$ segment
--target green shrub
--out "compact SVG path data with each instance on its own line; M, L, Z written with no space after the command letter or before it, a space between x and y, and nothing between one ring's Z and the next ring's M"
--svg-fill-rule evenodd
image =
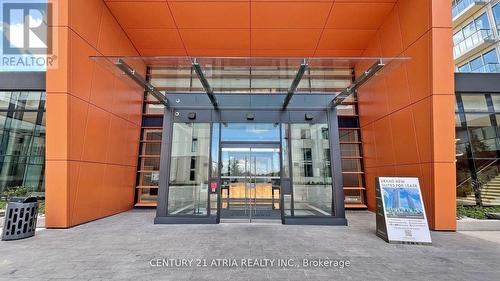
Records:
M31 195L32 193L32 188L23 186L18 186L14 187L10 187L5 190L4 195L7 199L8 200L13 197L26 197Z
M5 209L7 204L7 202L10 198L15 197L27 197L32 195L33 193L33 189L29 187L22 186L19 186L15 187L11 187L6 189L3 195L5 197L6 201L1 201L0 199L0 209ZM45 214L45 201L43 200L39 200L39 213L41 214Z
M486 219L486 213L500 213L500 206L490 207L467 206L466 206L457 206L457 218L461 218L466 217L478 219Z
M39 206L38 213L41 214L45 214L45 201L39 201Z

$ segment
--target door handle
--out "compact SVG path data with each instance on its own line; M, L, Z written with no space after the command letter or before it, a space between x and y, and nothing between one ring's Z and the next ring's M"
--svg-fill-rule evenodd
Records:
M244 192L245 196L244 203L245 207L244 208L244 212L245 216L247 214L248 204L248 198L247 194L248 190L248 172L247 174L248 168L248 160L246 156L245 158L245 162L244 179ZM250 211L251 213L251 208Z
M254 188L254 208L255 216L257 213L257 206L256 202L257 202L256 198L257 188L257 172L256 157L254 157Z

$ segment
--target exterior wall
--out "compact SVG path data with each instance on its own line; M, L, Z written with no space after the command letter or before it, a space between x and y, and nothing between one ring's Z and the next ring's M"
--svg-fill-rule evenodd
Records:
M54 0L56 10L52 30L57 39L55 48L59 67L47 71L47 129L46 152L46 226L52 228L65 228L114 214L132 208L134 200L134 186L138 153L143 94L143 89L113 75L103 63L97 63L88 57L95 55L137 55L137 52L102 0ZM146 69L140 65L135 69Z
M478 5L479 9L466 18L462 17L454 20L454 25L453 34L457 33L466 26L482 15L486 13L489 21L489 27L483 31L480 36L470 36L469 41L473 39L477 42L479 38L489 38L493 43L480 44L479 47L467 52L462 56L455 60L455 70L460 73L459 67L460 67L485 54L495 49L498 58L500 58L500 51L498 47L500 46L500 19L495 18L492 8L500 4L500 0L491 0L483 5ZM500 65L498 61L496 64L492 64L476 70L471 71L473 72L491 72L496 73L500 72ZM465 11L470 11L469 9Z
M365 52L364 56L406 56L412 59L397 68L373 79L359 91L359 110L364 154L367 185L367 199L369 209L375 210L375 176L419 176L430 227L435 230L454 230L456 226L455 191L454 99L452 39L451 1L431 0L400 0L388 16Z
M456 107L456 146L457 162L456 166L457 174L457 206L474 206L482 204L484 206L500 206L500 188L499 184L500 178L500 148L499 144L500 134L498 130L500 122L500 85L498 81L500 74L496 73L455 73ZM477 195L472 185L473 180L482 184Z
M7 189L14 189L22 186L29 189L35 195L43 197L45 187L44 183L45 135L45 72L0 72L0 122L0 197L4 194Z
M15 91L45 91L46 85L44 72L0 72L0 91L6 91L10 90Z

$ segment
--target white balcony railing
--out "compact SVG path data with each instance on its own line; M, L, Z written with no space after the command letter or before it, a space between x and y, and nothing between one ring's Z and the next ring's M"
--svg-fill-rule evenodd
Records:
M454 60L462 56L468 52L485 43L493 43L496 39L495 35L492 29L479 29L461 41L457 43L454 47Z
M476 5L483 5L488 1L484 0L463 0L461 1L452 7L452 13L453 19L454 19L462 13L468 9Z

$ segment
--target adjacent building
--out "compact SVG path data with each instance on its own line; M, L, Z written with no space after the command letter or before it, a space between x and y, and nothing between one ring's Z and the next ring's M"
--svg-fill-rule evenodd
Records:
M45 72L0 72L0 196L6 189L21 186L27 187L37 195L44 196L45 182L44 178L45 168L45 102L46 98L45 87Z
M500 168L499 157L500 133L499 129L500 105L500 87L498 82L499 74L483 73L457 73L455 77L456 93L456 117L457 169L457 205L469 205L500 206ZM475 191L476 187L480 192Z
M454 50L456 89L456 126L457 160L457 205L472 205L483 204L487 206L500 206L500 187L498 175L498 143L498 133L497 114L500 110L497 82L500 71L499 57L500 27L500 1L494 0L453 0L453 8Z
M499 51L500 33L500 1L496 0L453 0L453 32L455 68L456 72L467 73L473 72L482 73L500 73Z

